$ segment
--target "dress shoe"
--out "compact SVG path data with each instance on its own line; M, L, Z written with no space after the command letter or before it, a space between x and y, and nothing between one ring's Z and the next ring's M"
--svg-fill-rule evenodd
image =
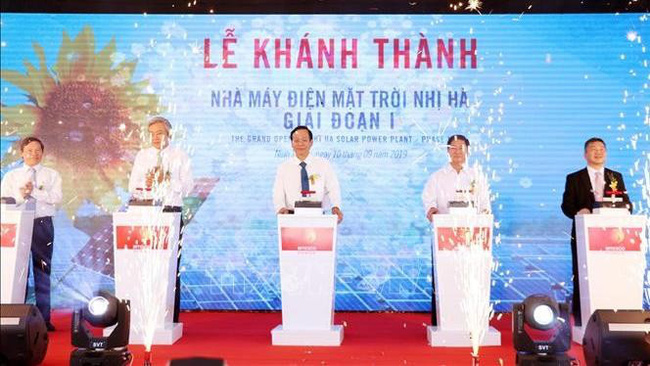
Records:
M47 321L46 326L48 332L52 332L56 330L56 329L52 323Z

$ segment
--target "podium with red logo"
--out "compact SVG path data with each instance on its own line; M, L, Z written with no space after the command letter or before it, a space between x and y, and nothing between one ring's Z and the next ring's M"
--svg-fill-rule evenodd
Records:
M581 315L582 326L573 328L573 341L582 344L585 328L594 311L600 309L625 310L643 309L643 287L646 264L645 254L646 242L646 217L642 215L631 215L626 208L603 208L594 210L594 214L575 216L577 252L579 276Z
M273 345L339 346L343 339L343 326L334 324L335 278L336 259L337 215L323 215L321 209L318 215L309 214L301 215L298 209L296 215L278 215L279 260L280 264L282 308L282 323L271 331Z
M1 290L1 298L0 302L4 304L23 304L25 301L25 292L29 269L29 260L32 238L32 234L34 219L34 210L22 210L18 208L13 204L6 204L2 203L0 208L1 212L0 260L1 276L0 284Z
M175 289L180 220L180 213L164 213L161 206L131 206L127 212L117 212L113 214L114 240L115 294L119 299L129 299L131 308L130 331L130 344L152 344L169 345L175 343L182 335L183 323L173 323L174 295ZM109 334L113 329L107 329L104 334Z
M491 251L493 216L476 214L471 210L460 209L458 213L434 215L432 225L432 250L434 261L434 273L437 326L427 326L427 338L430 346L443 347L472 347L471 333L483 333L481 346L501 345L501 334L494 328L489 326L489 309L492 263L492 255ZM477 321L468 321L468 316L474 316L483 311L485 316ZM476 245L471 253L469 245ZM479 310L471 308L481 306Z

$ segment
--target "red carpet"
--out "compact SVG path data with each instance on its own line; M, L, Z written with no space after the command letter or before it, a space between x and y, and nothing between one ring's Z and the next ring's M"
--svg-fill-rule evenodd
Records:
M174 346L153 346L153 365L165 365L169 359L198 356L223 358L231 365L471 365L470 348L432 348L427 345L426 330L429 315L421 313L336 313L336 323L345 325L345 337L341 347L272 347L270 330L281 322L281 313L219 312L191 312L181 314L181 320L184 324L184 335ZM72 349L70 342L70 312L57 311L53 315L53 322L58 331L52 333L47 355L43 365L69 365L69 355ZM480 365L514 365L515 358L512 340L510 314L505 314L500 320L494 319L491 324L502 332L502 347L484 347L480 349ZM129 346L134 356L134 365L143 365L144 346ZM569 353L583 363L582 347L574 343Z

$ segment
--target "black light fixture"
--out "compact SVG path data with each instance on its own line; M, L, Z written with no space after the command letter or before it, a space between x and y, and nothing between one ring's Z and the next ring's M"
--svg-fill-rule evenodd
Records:
M513 323L513 343L517 353L516 362L517 366L550 365L560 366L565 365L570 366L574 360L565 353L570 349L571 339L569 304L565 303L558 304L551 296L540 294L528 296L522 303L513 305L512 315Z
M129 365L132 361L132 355L128 349L130 325L130 300L120 300L108 292L101 290L90 300L86 306L75 310L72 319L72 345L76 347L71 353L70 366L100 366L115 366ZM114 325L115 327L108 337L103 336L103 330Z
M611 365L624 365L635 366L650 365L650 311L644 310L611 310L598 309L591 316L586 326L583 341L583 349L586 366Z
M36 365L41 363L45 358L49 342L49 337L47 332L46 325L39 310L34 305L24 304L0 304L0 365Z

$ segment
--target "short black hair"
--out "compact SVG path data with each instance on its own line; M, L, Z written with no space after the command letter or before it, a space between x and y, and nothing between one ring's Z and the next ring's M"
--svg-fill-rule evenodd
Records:
M293 140L293 136L296 131L301 130L305 130L308 132L310 141L313 140L313 135L309 128L305 126L297 126L291 131L290 136L290 140Z
M584 143L584 149L586 153L587 149L587 148L589 144L596 142L601 142L604 146L606 149L606 143L601 138L597 137L593 137L589 139Z
M464 142L466 146L470 147L470 143L469 141L464 135L456 134L451 136L450 136L447 141L447 146L450 146L453 141L456 140L460 140Z
M44 146L43 142L39 139L33 136L31 136L24 138L20 143L20 151L23 152L24 148L29 144L32 142L38 142L40 145L43 152L44 150Z

